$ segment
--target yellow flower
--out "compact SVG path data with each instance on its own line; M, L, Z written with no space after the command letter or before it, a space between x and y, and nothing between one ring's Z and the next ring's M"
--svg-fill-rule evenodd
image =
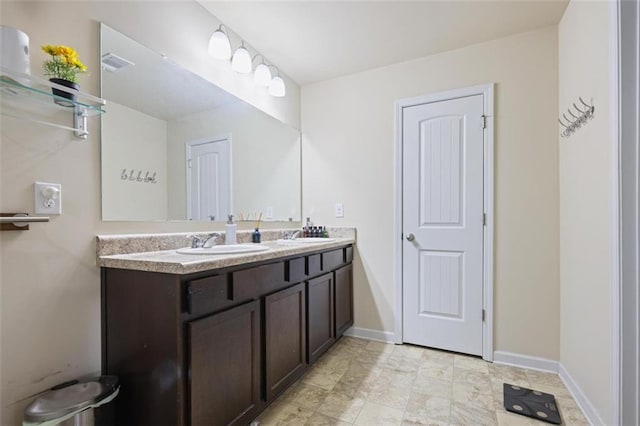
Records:
M68 46L60 45L56 46L50 45L43 45L42 50L46 53L52 56L59 56L64 58L68 63L70 59L78 58L78 53L72 48Z
M73 58L78 56L77 52L72 48L67 46L58 46L58 51L57 55L62 56L63 56L68 60L71 58Z
M53 55L57 54L55 52L55 46L49 45L43 45L42 48L43 51L48 54L53 56Z
M86 71L86 66L76 57L72 57L74 58L69 58L68 61L69 64L74 66L82 71Z

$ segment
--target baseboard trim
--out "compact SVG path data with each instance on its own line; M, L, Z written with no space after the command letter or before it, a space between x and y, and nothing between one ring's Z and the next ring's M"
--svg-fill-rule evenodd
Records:
M395 333L391 332L363 328L355 327L351 327L344 332L344 335L354 337L361 338L369 340L378 341L388 343L395 343Z
M494 351L493 363L513 366L533 370L558 374L559 369L558 368L559 363L556 361L544 358L525 355L502 351Z
M559 376L569 391L587 419L592 425L602 425L606 424L596 409L584 393L577 383L572 377L562 363L559 363Z

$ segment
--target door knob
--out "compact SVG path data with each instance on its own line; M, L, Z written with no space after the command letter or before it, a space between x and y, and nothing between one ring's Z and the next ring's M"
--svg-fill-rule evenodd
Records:
M409 241L414 241L415 237L416 236L412 233L407 233L406 235L406 239Z

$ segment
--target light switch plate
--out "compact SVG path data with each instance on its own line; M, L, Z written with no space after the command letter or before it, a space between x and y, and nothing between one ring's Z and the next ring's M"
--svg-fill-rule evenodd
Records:
M335 217L338 218L343 218L344 216L344 208L342 203L336 203L335 206L334 211L335 209Z
M54 183L35 182L34 186L35 206L35 214L58 215L62 213L61 185ZM49 188L53 188L47 192L54 196L49 197L45 196L46 190Z
M267 206L269 207L266 207L265 219L273 219L273 207L271 206Z

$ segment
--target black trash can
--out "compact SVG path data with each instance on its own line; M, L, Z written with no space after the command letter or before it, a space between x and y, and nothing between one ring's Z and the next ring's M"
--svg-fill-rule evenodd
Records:
M102 376L96 379L82 382L76 380L59 385L42 394L26 407L24 417L23 426L32 426L44 423L48 426L58 425L69 426L91 426L95 425L94 409L108 403L116 397L119 391L118 378L114 376Z

